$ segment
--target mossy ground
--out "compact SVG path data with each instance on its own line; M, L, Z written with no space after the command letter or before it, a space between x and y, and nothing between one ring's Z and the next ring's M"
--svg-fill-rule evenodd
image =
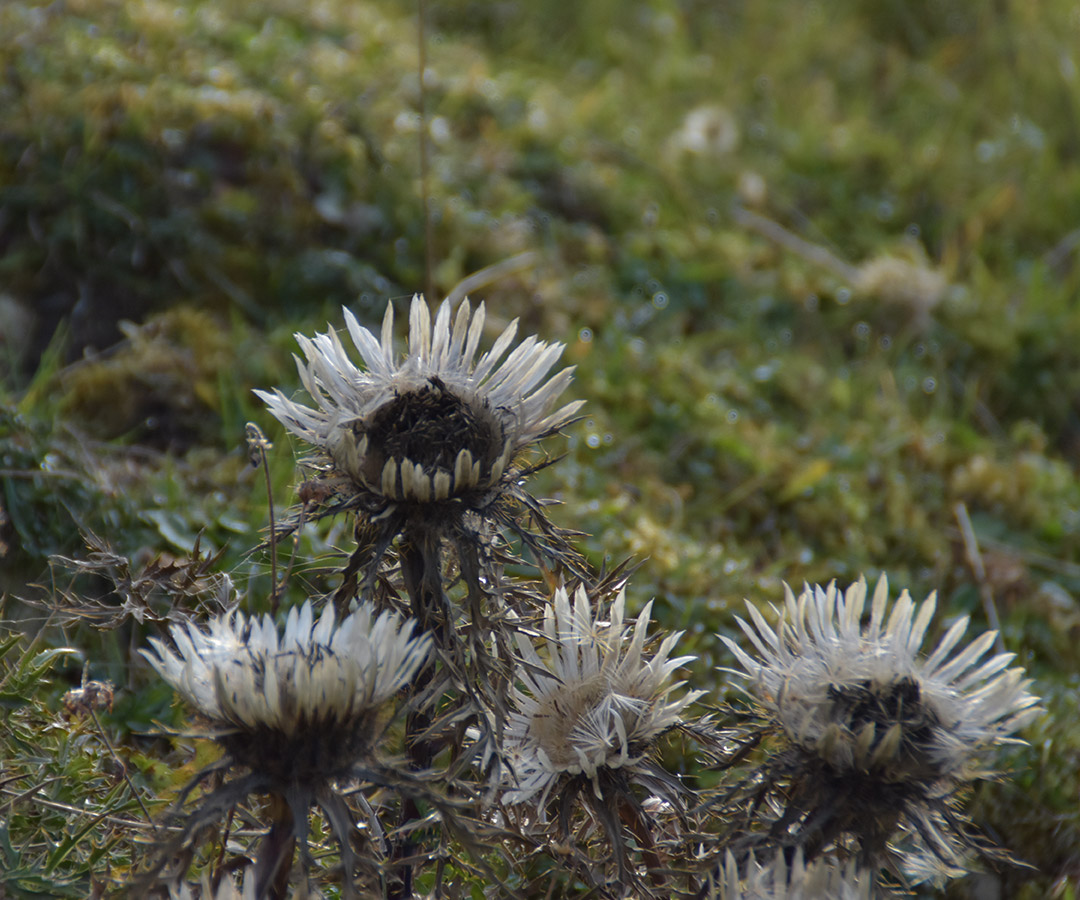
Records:
M564 502L553 517L584 532L592 561L641 560L630 590L639 606L652 596L666 626L688 630L697 683L722 691L725 653L713 633L729 629L743 599L778 600L782 583L877 576L941 599L940 623L964 612L986 627L980 591L993 591L1006 642L1034 677L1049 712L1010 756L1014 777L976 791L976 818L1034 870L1003 874L1007 897L1074 896L1080 876L1080 725L1074 711L1080 675L1080 497L1076 463L1080 442L1080 269L1075 214L1080 187L1080 16L1071 2L682 2L501 3L429 0L426 90L436 294L477 270L532 250L526 265L474 292L496 324L520 315L526 331L565 342L587 412L535 488ZM269 583L265 558L247 556L268 516L261 475L248 467L243 423L256 420L275 443L269 464L277 504L289 502L295 448L250 394L251 387L297 387L291 333L341 325L342 303L375 324L388 297L400 301L425 285L414 3L275 0L9 0L0 6L0 350L0 547L7 616L33 632L33 616L12 598L42 596L49 555L80 556L86 530L137 561L217 547L256 608ZM61 655L4 715L0 886L16 896L52 880L84 894L91 875L122 874L134 854L121 826L106 832L92 816L139 817L98 741L56 718L58 695L82 668ZM47 640L82 647L92 675L120 685L115 712L102 718L144 789L175 790L189 773L187 756L131 734L171 715L160 687L129 654L151 627L136 623L102 636L77 630ZM833 255L800 254L769 240L738 209L750 210ZM328 553L341 525L306 536L302 559ZM986 569L977 577L962 532L963 504ZM304 563L295 591L324 587L322 571ZM971 880L952 886L950 896L974 896Z

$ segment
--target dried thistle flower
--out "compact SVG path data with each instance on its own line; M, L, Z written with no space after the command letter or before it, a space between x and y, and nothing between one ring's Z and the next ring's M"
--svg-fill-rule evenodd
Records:
M344 309L347 328L366 368L357 368L334 331L310 338L296 334L307 361L296 359L301 381L315 402L315 409L289 399L279 390L255 392L288 430L320 450L329 463L319 477L326 486L332 483L340 504L330 510L356 509L370 522L387 523L373 543L383 548L407 523L415 529L455 531L470 513L512 524L506 516L507 499L540 511L518 484L532 469L518 464L521 451L565 426L583 404L579 401L551 409L572 378L572 367L547 377L563 351L563 344L549 344L529 336L512 348L518 327L515 319L488 350L476 360L486 318L483 303L473 312L468 300L461 303L452 321L449 303L442 303L432 324L428 304L418 295L411 304L408 353L399 361L394 354L392 305L388 304L379 339Z
M754 605L747 603L752 625L740 619L739 625L759 653L755 659L730 638L722 638L746 671L740 673L771 727L783 737L786 749L767 765L758 790L759 800L783 785L783 813L774 825L775 836L804 845L809 857L846 835L858 841L867 866L885 862L886 844L899 827L909 829L946 867L957 865L965 842L963 824L949 802L961 784L986 774L987 755L1041 712L1021 668L1007 668L1016 654L1003 653L984 660L997 634L986 632L962 650L956 650L969 622L966 617L953 624L928 657L920 652L937 603L933 594L918 607L905 590L888 612L888 581L882 576L873 595L868 624L862 624L868 587L863 579L841 592L836 586L805 588L797 599L788 587L778 625L772 628Z
M579 586L572 602L566 590L559 588L545 610L541 651L522 633L517 638L520 657L512 711L506 728L504 748L512 775L503 796L504 803L517 808L520 817L542 825L550 805L558 803L560 828L564 838L578 797L603 828L616 853L621 878L629 877L629 863L622 835L624 824L649 851L649 814L631 786L642 786L651 804L662 798L681 809L682 788L677 778L663 770L650 755L660 734L680 724L680 713L704 692L689 691L677 700L670 697L683 683L670 680L673 671L695 658L670 656L681 633L669 634L651 654L645 648L652 603L644 608L631 632L625 621L625 593L621 589L608 610L608 622L593 614L588 593Z
M191 623L170 628L175 650L151 637L152 649L140 651L153 667L211 723L211 736L226 750L222 760L198 775L188 790L211 772L241 766L249 772L213 792L189 820L180 837L181 846L203 826L251 793L269 793L276 818L258 865L257 896L264 896L271 879L288 875L289 866L282 866L297 839L304 848L310 805L321 806L341 847L348 894L352 872L351 817L334 784L339 779L369 779L384 706L424 665L431 647L428 635L411 636L411 625L388 611L376 617L370 604L364 604L335 627L335 615L330 603L315 621L310 600L299 609L290 609L282 636L269 616L248 620L238 612L215 617L204 630Z
M801 849L796 849L789 860L782 849L778 849L769 862L759 863L752 852L741 868L729 850L714 882L705 895L710 900L868 900L875 895L875 879L872 874L857 868L853 860L843 863L830 856L823 856L807 864Z

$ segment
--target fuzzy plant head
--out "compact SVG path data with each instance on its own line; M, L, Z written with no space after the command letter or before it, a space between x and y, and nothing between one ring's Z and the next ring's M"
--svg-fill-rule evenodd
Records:
M521 827L527 840L555 840L556 846L572 848L568 862L591 882L611 880L650 898L629 846L643 844L645 870L656 871L669 865L657 849L652 810L658 805L676 811L681 822L686 792L678 778L661 767L655 754L658 737L681 724L681 713L702 691L689 691L673 697L683 683L672 679L674 671L694 658L672 656L680 633L670 634L656 647L646 642L651 606L647 605L631 628L625 620L625 593L619 590L613 602L603 604L597 597L595 612L585 588L578 588L572 597L560 587L545 608L540 635L517 634L516 681L503 743L506 776L502 796L511 821ZM688 844L680 833L670 843L682 852Z
M433 319L426 300L418 296L411 300L408 349L400 358L394 348L394 310L388 303L379 338L344 310L347 329L363 365L357 366L334 330L312 337L296 334L306 359L297 361L300 378L314 405L288 398L280 391L255 391L282 425L317 451L307 465L315 474L300 492L307 517L350 511L356 513L357 565L364 567L365 588L371 588L384 553L398 535L410 546L436 547L445 539L455 544L470 590L477 596L497 576L493 569L480 572L491 552L490 529L512 531L534 555L570 565L572 571L582 572L583 562L564 532L549 523L542 506L524 490L526 477L546 462L530 462L525 451L570 423L583 402L556 403L572 380L572 367L549 375L565 348L531 336L517 342L517 320L512 321L487 351L479 355L486 310L463 301L454 313L444 300ZM440 566L429 549L423 565L428 581ZM287 534L304 519L298 512L278 532Z
M560 587L545 609L542 636L538 643L523 635L517 636L520 659L517 675L520 686L513 691L514 707L507 730L506 744L516 777L503 798L510 805L533 803L543 810L556 787L569 778L583 778L596 796L600 796L602 774L621 771L632 777L652 771L647 758L659 735L679 723L682 710L704 692L693 690L674 700L671 695L683 684L672 680L672 672L695 658L670 656L681 633L670 634L652 653L646 649L646 633L650 619L651 603L641 612L632 630L625 621L625 592L620 590L603 621L599 609L594 616L586 589L578 587L572 603L568 592Z
M209 733L225 750L224 758L195 777L188 791L212 771L243 770L205 798L161 857L158 869L225 811L252 794L267 794L278 798L276 817L257 867L257 896L264 896L268 880L279 871L295 837L305 850L309 808L315 803L323 810L340 845L347 874L352 875L351 818L337 785L344 780L374 781L380 777L375 751L389 702L422 668L431 650L428 635L414 636L412 625L387 611L377 616L367 603L337 624L330 603L317 620L309 602L289 611L283 635L270 617L248 619L237 611L216 617L203 628L191 623L171 627L173 647L155 637L141 654L185 699L209 725Z
M347 329L365 367L357 367L333 330L311 338L296 334L307 361L296 360L301 380L314 402L314 408L291 400L280 391L255 391L285 428L325 453L336 472L350 479L366 504L381 508L400 505L422 507L457 502L473 507L489 502L489 494L515 477L513 462L523 449L562 428L581 406L580 400L553 410L557 399L571 381L572 367L547 377L563 351L563 344L548 344L530 336L514 346L518 320L512 321L489 350L477 358L486 315L483 303L473 312L467 300L462 302L453 316L448 302L443 301L432 324L429 307L422 297L412 298L408 351L400 360L394 352L392 304L388 304L379 339L360 324L350 311L344 310Z
M339 775L370 751L378 718L387 701L412 678L428 656L429 638L411 636L412 628L390 612L376 616L369 604L362 606L335 627L335 614L329 603L316 621L310 601L289 611L283 635L269 617L249 620L237 612L210 620L205 631L193 623L171 627L175 651L156 638L151 638L152 650L141 651L149 662L212 725L214 735L236 762L273 780L317 782Z
M997 635L989 631L962 648L967 618L955 622L927 655L922 648L936 607L934 594L917 606L905 590L890 609L887 580L881 577L867 610L868 587L863 579L841 592L835 585L808 587L797 597L788 587L777 625L771 626L755 605L747 603L751 621L738 621L757 654L750 654L730 638L722 638L743 667L740 675L771 729L779 733L785 748L764 778L788 782L789 814L814 823L815 837L805 836L811 844L835 840L840 832L853 832L874 857L897 827L910 828L948 864L957 862L957 849L943 824L954 820L948 800L957 787L986 773L990 753L1041 712L1021 668L1008 668L1014 653L989 654Z

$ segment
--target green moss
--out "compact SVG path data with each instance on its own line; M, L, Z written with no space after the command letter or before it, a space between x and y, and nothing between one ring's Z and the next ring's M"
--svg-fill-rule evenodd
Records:
M587 417L567 435L565 460L541 474L537 491L562 499L558 523L590 532L584 547L594 562L641 559L629 591L637 606L653 595L666 626L686 628L702 685L723 688L716 630L729 629L743 598L778 600L782 583L888 573L894 586L940 593L943 616L984 613L955 517L962 502L974 525L1008 644L1036 676L1050 713L1030 734L1038 762L1020 752L1021 780L980 790L976 813L1022 857L1041 860L1034 893L1070 877L1065 853L1080 827L1072 765L1080 496L1075 477L1080 322L1074 203L1080 182L1075 11L1067 1L977 7L960 3L719 4L698 2L493 4L450 0L429 4L428 105L436 291L446 292L472 271L530 249L536 263L481 290L493 327L520 315L523 329L566 342ZM291 498L293 445L250 394L251 387L296 388L293 333L340 325L345 302L367 323L424 283L414 6L385 2L70 0L61 8L16 0L0 5L0 278L8 295L37 316L25 359L40 372L5 375L0 433L0 544L6 589L23 594L53 553L75 554L88 527L134 557L229 545L224 561L261 604L270 584L264 561L243 558L267 518L261 475L247 467L243 424L254 419L275 442L270 466L278 509ZM915 309L896 284L857 285L744 229L729 212L740 202L857 267L895 257L949 282L932 311ZM330 552L342 523L327 522L303 539L302 558ZM713 110L713 143L688 139L692 110ZM298 578L297 595L330 587L322 571ZM45 355L58 321L68 328Z

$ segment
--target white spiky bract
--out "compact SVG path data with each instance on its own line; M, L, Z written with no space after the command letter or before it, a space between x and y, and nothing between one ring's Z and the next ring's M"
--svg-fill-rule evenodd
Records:
M246 732L266 727L287 736L298 735L315 723L330 721L337 725L370 715L412 678L425 661L431 644L428 635L412 636L412 624L387 611L377 616L370 604L364 604L335 627L335 615L331 603L315 621L310 600L288 613L283 636L269 616L248 620L238 611L211 619L204 630L193 623L170 627L176 653L162 641L151 637L152 650L141 651L151 665L203 715L224 727Z
M440 501L499 483L513 457L528 445L561 429L582 405L581 400L550 411L573 377L569 367L547 379L547 374L560 357L565 345L527 337L511 350L518 328L515 318L487 352L476 358L484 328L485 312L483 303L473 312L467 299L460 304L452 322L449 302L443 301L432 324L428 304L418 295L411 302L408 352L402 360L395 359L393 335L394 316L392 303L387 306L380 339L362 326L348 309L343 310L348 331L366 369L355 366L334 330L311 338L296 334L307 361L296 360L301 381L317 405L314 409L288 399L280 390L255 392L287 430L327 452L338 469L369 490L390 500ZM366 431L377 411L403 396L428 389L434 384L451 393L484 427L479 442L492 445L481 455L475 447L450 448L450 458L439 464L382 452Z
M835 769L890 770L899 777L908 777L912 765L925 777L964 779L976 774L972 768L984 750L1005 740L1039 714L1038 699L1030 693L1022 668L1006 668L1016 655L1002 652L986 659L997 633L987 631L961 650L958 646L969 622L965 616L952 625L927 657L920 652L936 607L935 594L917 606L905 590L888 612L888 581L882 576L871 599L869 623L863 624L868 589L864 578L842 591L832 583L827 588L807 586L798 597L785 585L785 602L775 629L753 604L746 603L752 623L737 620L760 657L752 657L728 637L723 638L744 669L748 689L797 745L820 756Z
M578 587L572 605L566 590L559 588L545 610L543 637L546 653L542 657L533 642L520 633L517 638L521 664L517 673L522 687L513 691L515 706L507 725L506 746L516 781L504 794L506 804L521 804L536 798L541 811L562 775L586 775L599 793L597 774L603 769L625 769L632 775L657 736L678 722L681 711L704 692L691 690L679 700L669 700L670 694L684 683L669 681L672 672L695 657L669 657L682 632L669 634L652 655L645 652L646 633L650 619L651 602L642 610L631 633L624 621L626 595L621 590L611 606L607 623L592 615L587 591Z
M257 900L256 889L256 876L253 867L249 866L244 873L240 885L227 875L222 878L215 892L208 876L204 875L194 892L191 884L184 883L169 886L169 900L193 900L197 897L201 900Z
M875 882L872 874L859 870L853 861L842 863L829 856L820 857L809 864L805 863L802 850L797 848L789 866L783 849L778 849L770 862L759 863L752 853L741 871L733 855L728 851L716 882L710 894L711 900L872 900Z

